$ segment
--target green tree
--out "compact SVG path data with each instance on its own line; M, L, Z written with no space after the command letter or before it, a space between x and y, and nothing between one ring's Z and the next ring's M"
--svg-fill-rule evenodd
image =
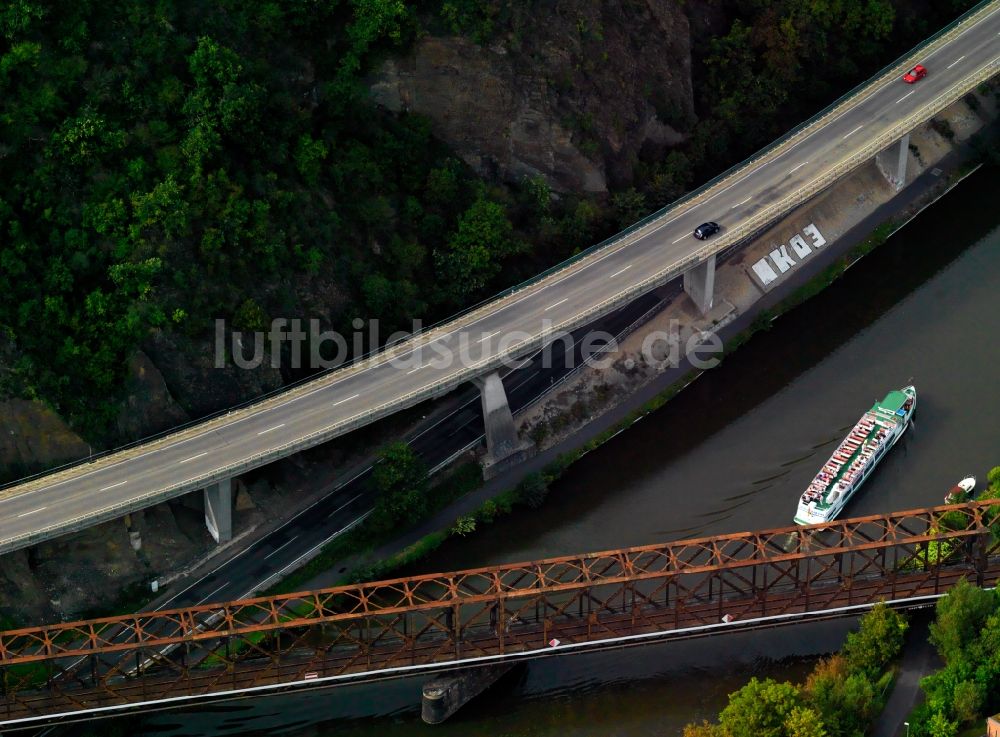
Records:
M936 712L929 720L927 726L927 732L930 737L956 737L958 730L958 723L948 720L946 716L941 712Z
M818 712L808 707L795 707L789 713L784 722L784 731L787 737L826 737L826 730Z
M370 486L376 495L376 505L371 517L372 525L380 531L388 531L399 525L419 518L426 511L428 476L427 467L408 444L401 442L396 442L386 446L380 451L378 459L372 471Z
M727 737L721 726L709 723L706 719L700 724L693 723L685 725L682 737Z
M549 214L551 207L552 192L545 178L541 176L524 176L521 181L519 189L519 198L534 216L539 218Z
M986 689L984 685L973 680L965 680L955 685L952 695L952 710L959 723L970 723L977 719L986 701Z
M820 661L809 675L803 690L808 704L820 714L826 732L829 737L852 737L865 731L869 722L878 712L881 705L876 696L875 687L863 672L852 672L847 660L842 653Z
M800 690L789 682L779 683L771 679L758 680L755 676L750 682L729 697L729 703L720 714L720 724L725 733L731 737L784 737L786 722L796 708L802 706Z
M863 673L871 679L876 679L892 659L900 653L908 625L904 618L881 601L869 612L861 618L858 631L849 633L842 651L850 670Z
M995 492L1000 492L1000 466L995 466L989 472L987 478L988 487Z
M571 207L567 210L559 224L561 235L567 246L574 251L580 250L590 245L595 231L602 217L601 211L597 204L587 199L580 199Z
M969 648L976 640L987 619L997 608L997 597L994 593L980 589L962 579L936 604L936 617L930 628L930 641L934 644L943 660L949 664L966 660Z
M612 198L612 205L617 223L620 228L624 228L634 223L649 213L649 209L645 195L633 187L615 194Z
M514 236L513 227L502 204L491 201L481 196L460 217L457 230L450 239L446 248L436 254L437 265L440 276L444 281L445 288L455 302L461 302L471 295L481 292L499 272L501 262L523 248Z
M316 140L307 134L303 134L296 145L295 158L297 169L308 185L315 186L318 181L323 160L328 156L328 150L326 144L320 140Z

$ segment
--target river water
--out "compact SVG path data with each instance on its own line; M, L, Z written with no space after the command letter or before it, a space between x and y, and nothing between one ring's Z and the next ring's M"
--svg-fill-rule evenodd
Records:
M779 320L661 409L575 464L555 486L541 510L515 515L469 537L450 542L419 566L430 572L790 524L798 494L859 415L888 390L912 381L920 394L915 424L846 510L850 516L937 504L956 481L972 472L981 479L1000 461L1000 238L1000 180L994 171L981 171L922 214L823 293ZM502 737L642 737L679 734L684 722L714 717L728 695L753 673L795 679L809 669L809 656L836 649L851 623L840 622L537 661L521 667L443 726L428 728L419 719L419 680L407 680L150 716L141 727L144 734L180 735L254 733L357 737L425 735Z

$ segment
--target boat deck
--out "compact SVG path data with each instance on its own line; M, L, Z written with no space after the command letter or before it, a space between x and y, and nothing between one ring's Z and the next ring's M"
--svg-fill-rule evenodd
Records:
M807 503L814 501L819 509L828 508L836 499L830 500L831 493L837 490L844 491L854 483L870 459L878 453L898 424L900 415L908 396L905 392L897 390L891 392L862 416L816 476L803 496L803 501Z

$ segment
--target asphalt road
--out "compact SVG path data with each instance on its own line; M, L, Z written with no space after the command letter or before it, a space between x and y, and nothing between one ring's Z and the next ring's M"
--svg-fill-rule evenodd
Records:
M192 606L211 601L226 601L240 599L267 588L296 567L300 560L349 529L372 508L373 502L367 488L368 468L290 519L279 528L245 548L205 576L184 583L157 604L156 609ZM601 330L615 336L645 313L680 292L679 285L669 285L635 301L592 325L575 332L572 357L562 350L551 351L551 361L544 360L544 355L538 354L502 378L513 411L527 405L580 364L582 344L579 339L591 330ZM478 391L471 388L461 394L456 408L444 417L431 420L415 430L408 442L431 469L462 450L480 442L483 436L483 424Z
M268 587L297 566L301 560L352 527L366 516L374 503L366 482L372 468L368 466L312 505L302 510L267 535L247 546L209 572L191 580L181 579L174 590L169 590L147 610L157 611L196 605L211 601L229 601L245 598ZM640 298L574 333L571 348L536 353L502 378L514 412L528 405L595 352L596 344L584 349L583 337L597 330L617 337L637 320L654 309L661 309L681 292L679 283L674 283ZM483 441L483 425L478 391L470 388L459 396L455 408L442 417L431 419L415 429L408 442L430 468L450 459L454 454ZM101 668L116 667L115 658L105 658ZM84 661L72 658L65 665L72 668Z
M407 398L458 375L469 365L511 353L518 340L544 333L547 325L569 323L615 296L628 292L648 277L691 256L705 244L692 237L693 228L708 219L721 223L724 233L781 197L805 188L807 184L863 148L866 143L959 82L1000 58L1000 4L995 4L979 21L919 60L929 69L928 77L912 87L895 78L877 84L854 98L848 109L828 115L822 125L774 155L763 158L744 173L721 182L713 193L677 210L575 268L553 274L534 286L484 307L452 330L445 326L424 339L418 347L401 349L393 360L382 360L354 370L345 370L245 410L153 443L0 491L0 553L83 526L81 517L90 522L122 514L124 505L145 506L142 497L160 489L175 494L194 488L191 483L285 446L308 447L307 438L346 422L362 422L377 408L407 406ZM443 361L446 353L469 356L467 361Z

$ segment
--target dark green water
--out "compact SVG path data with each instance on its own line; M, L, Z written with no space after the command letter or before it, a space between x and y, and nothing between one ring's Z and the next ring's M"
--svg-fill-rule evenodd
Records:
M796 499L831 449L872 400L913 378L921 397L915 426L883 462L847 513L863 514L938 503L952 483L972 472L981 478L1000 461L1000 213L1000 180L995 171L979 173L915 220L824 293L785 317L662 409L572 467L539 511L521 514L446 546L419 567L428 572L789 524ZM684 722L714 716L729 693L754 673L796 679L810 666L804 657L837 648L849 623L835 623L532 662L441 727L427 728L420 721L418 679L267 699L148 717L142 727L144 735L271 734L364 737L423 735L502 737L642 737L679 734Z

